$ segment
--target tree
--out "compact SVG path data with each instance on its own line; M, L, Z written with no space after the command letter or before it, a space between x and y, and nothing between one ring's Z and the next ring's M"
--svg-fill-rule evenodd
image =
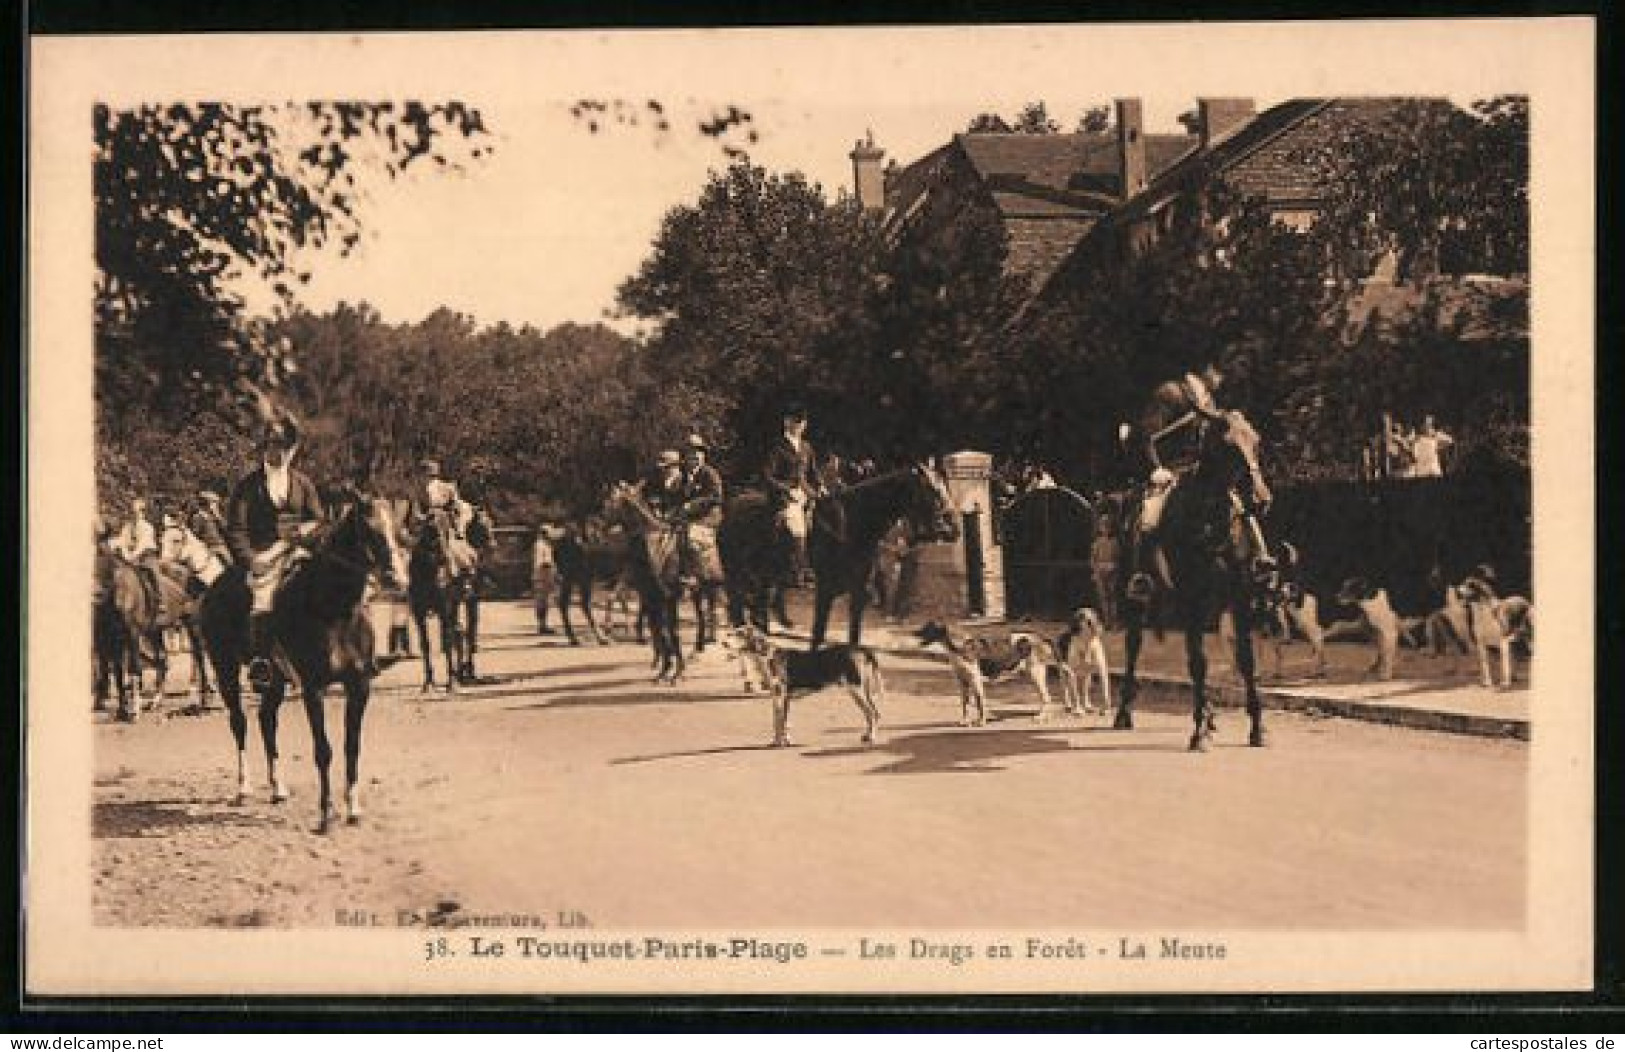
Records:
M243 281L265 281L286 304L310 275L300 251L331 246L347 253L359 240L362 222L358 175L377 168L393 178L424 162L454 168L459 156L446 147L454 139L475 159L490 149L481 115L463 103L314 102L302 105L239 106L219 103L148 105L122 111L101 105L94 109L97 399L100 418L112 438L153 414L180 421L200 410L253 410L262 395L280 385L295 367L287 349L248 324L240 288Z
M1060 132L1060 125L1049 116L1045 103L1041 101L1029 102L1020 112L1011 126L1011 131L1024 134L1054 134Z
M1529 175L1528 100L1522 97L1504 97L1478 102L1468 111L1444 100L1411 100L1380 121L1366 124L1323 143L1296 160L1317 169L1327 189L1320 234L1330 245L1352 246L1370 258L1392 251L1398 280L1422 279L1440 273L1525 274L1529 263Z
M847 376L869 344L865 306L880 244L874 224L850 198L828 203L821 189L798 173L774 174L748 164L737 164L711 177L694 204L675 207L665 217L649 257L618 292L619 310L657 326L647 350L648 361L669 380L682 379L701 389L724 393L730 403L728 423L740 434L770 437L769 420L785 397L805 398L813 410L832 417L859 394L848 389Z
M990 113L983 113L976 116L970 121L965 130L968 134L1008 133L1012 130L1008 122L996 114Z
M1098 105L1089 108L1080 118L1077 129L1079 133L1094 134L1103 134L1111 128L1111 120L1110 109L1104 105Z

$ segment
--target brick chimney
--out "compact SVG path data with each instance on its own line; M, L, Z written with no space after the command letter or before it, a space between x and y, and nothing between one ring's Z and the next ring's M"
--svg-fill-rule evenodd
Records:
M1218 144L1251 121L1255 114L1254 100L1246 98L1203 98L1198 100L1198 124L1202 148L1206 149Z
M885 154L884 150L875 145L873 134L871 129L865 139L857 142L849 155L853 165L856 197L864 211L878 211L885 207L885 182L882 164Z
M1122 197L1126 200L1135 196L1147 187L1148 177L1141 99L1115 99L1119 168Z

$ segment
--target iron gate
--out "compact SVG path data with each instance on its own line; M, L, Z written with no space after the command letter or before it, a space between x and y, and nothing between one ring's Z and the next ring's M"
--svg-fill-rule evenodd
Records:
M1064 617L1091 598L1093 586L1090 556L1096 521L1095 511L1084 497L1064 487L1035 489L1019 497L1003 513L1000 529L1006 586L1007 611L1013 617Z

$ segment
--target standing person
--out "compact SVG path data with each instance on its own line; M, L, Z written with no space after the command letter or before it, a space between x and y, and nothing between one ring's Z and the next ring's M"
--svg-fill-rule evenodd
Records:
M276 590L291 567L298 561L301 542L309 538L325 517L316 487L310 479L291 465L298 447L299 431L291 418L269 423L260 438L261 463L239 481L230 498L227 510L227 542L236 561L246 568L251 595L249 684L262 691L271 681L271 637L270 622Z
M1425 416L1421 428L1409 442L1413 461L1412 476L1419 478L1435 478L1444 476L1443 456L1454 443L1452 436L1436 427L1434 417L1430 414Z
M558 586L558 573L550 524L544 522L538 525L532 551L532 583L538 634L543 635L555 634L548 624L549 611Z
M811 503L821 490L816 451L806 437L809 416L801 407L792 405L785 410L782 419L782 431L769 451L763 470L763 480L775 503L779 530L789 552L790 586L804 584L811 575L806 548L811 522Z
M1117 615L1116 604L1116 588L1119 560L1119 544L1115 530L1108 516L1102 514L1092 543L1090 561L1096 602L1103 624L1108 628L1115 628ZM1104 508L1104 503L1098 503L1096 508Z

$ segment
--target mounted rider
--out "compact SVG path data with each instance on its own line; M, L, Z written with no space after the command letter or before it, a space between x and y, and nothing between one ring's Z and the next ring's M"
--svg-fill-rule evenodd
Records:
M675 524L677 516L684 503L684 479L681 455L673 448L659 453L653 466L640 477L633 489L650 511L664 523Z
M1130 598L1145 599L1151 594L1154 583L1166 588L1172 585L1168 564L1158 540L1164 506L1180 478L1198 463L1212 428L1225 426L1227 414L1215 397L1226 377L1216 362L1209 360L1177 378L1163 382L1153 390L1133 432L1139 440L1139 466L1146 474L1137 516L1132 527L1135 541L1130 548L1127 591ZM1262 534L1251 511L1245 513L1250 528L1262 542Z
M212 488L203 488L199 494L187 527L211 553L228 565L232 562L231 550L227 542L227 529L221 494Z
M426 525L440 529L448 568L454 576L460 577L473 571L478 563L478 553L469 540L469 530L475 515L473 507L461 497L456 483L445 478L439 460L427 458L419 462L420 484L414 495L408 517L408 528L412 536L417 537Z
M818 467L819 463L815 450L805 436L808 423L807 412L797 405L787 407L782 418L783 430L769 450L763 469L762 478L775 505L777 525L791 555L793 583L804 583L810 574L807 547L813 501L823 494L823 484Z
M682 576L692 580L720 578L720 563L716 554L716 533L721 520L725 493L722 476L708 461L708 445L698 433L687 437L682 469L681 502L678 513L681 544Z
M228 501L226 541L236 562L245 568L251 594L249 683L260 690L270 684L272 648L270 620L277 589L291 570L308 555L305 545L326 517L316 487L308 477L291 466L299 441L298 427L290 417L268 423L260 438L261 463L239 481Z

